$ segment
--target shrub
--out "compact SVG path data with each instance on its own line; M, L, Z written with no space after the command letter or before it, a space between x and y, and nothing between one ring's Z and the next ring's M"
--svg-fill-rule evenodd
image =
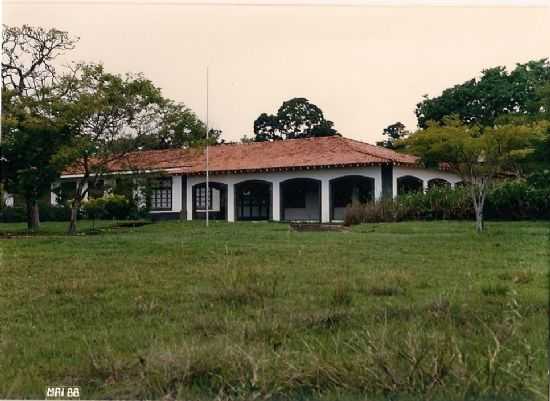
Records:
M116 180L116 184L112 190L113 195L120 195L126 198L129 203L129 214L128 218L134 220L147 217L150 210L150 202L145 202L145 199L149 200L151 196L151 188L147 181L143 183L144 187L142 187L141 192L137 191L138 186L136 185L135 178L131 177L118 177Z
M349 226L355 224L377 222L392 222L410 219L413 214L411 209L411 205L406 202L398 202L397 200L389 199L376 202L371 202L364 204L357 204L347 207L344 216L344 224Z
M53 206L43 203L39 203L39 209L40 221L44 222L47 221L68 221L70 210L64 206ZM0 222L5 223L15 223L26 222L26 207L4 207L0 209Z
M40 204L39 209L40 217L41 221L68 221L70 217L70 208L63 205L54 206L47 204Z
M132 210L130 203L127 198L121 195L107 195L103 197L89 200L83 203L82 208L86 216L90 219L116 219L121 220L129 218Z
M540 183L531 184L527 181L521 180L515 180L513 181L506 181L496 184L488 194L486 214L488 218L508 219L550 218L550 182L545 186L541 186Z
M121 195L109 195L104 197L105 201L105 210L107 218L122 219L126 219L130 216L131 206L129 200L125 197Z
M471 219L475 216L468 187L459 187L454 189L442 187L435 187L425 193L419 192L402 195L394 199L387 199L375 202L350 206L345 210L344 224L349 225L373 222L394 222L406 220L458 220ZM530 180L507 180L496 183L487 194L485 213L487 219L550 219L550 183L537 177Z
M86 217L93 220L97 219L101 219L105 217L105 198L94 198L96 199L91 199L87 201L82 204L82 209Z
M3 207L0 211L0 221L4 223L22 222L26 221L26 212L25 208L21 207Z

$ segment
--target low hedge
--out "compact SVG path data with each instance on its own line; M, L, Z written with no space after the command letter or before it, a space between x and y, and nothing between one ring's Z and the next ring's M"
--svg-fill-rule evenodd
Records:
M63 206L53 206L46 204L39 204L40 221L68 221L70 216L70 208ZM4 207L0 209L0 222L5 223L11 223L26 222L26 207Z
M132 217L133 207L132 203L123 195L109 194L111 195L106 195L100 198L92 199L82 204L83 211L86 217L90 219L112 219L123 220Z
M78 215L78 219L88 218L91 219L115 219L119 220L132 219L138 219L146 216L146 211L141 211L136 208L135 204L122 195L107 195L104 197L90 200L83 203ZM56 206L52 206L47 204L39 203L40 221L69 221L71 212L70 207L62 205ZM26 207L5 207L0 209L0 222L5 223L9 223L26 222Z
M409 220L456 220L473 219L475 215L471 198L468 187L461 187L454 189L439 187L428 191L402 195L397 198L346 207L345 218L345 224L349 225L370 222L391 222ZM550 182L534 183L524 180L510 180L497 183L490 190L487 197L484 214L486 219L505 220L530 219L550 219Z

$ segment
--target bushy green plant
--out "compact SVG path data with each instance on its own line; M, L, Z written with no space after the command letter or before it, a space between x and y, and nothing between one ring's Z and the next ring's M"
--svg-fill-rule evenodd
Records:
M110 194L100 198L91 199L86 202L84 202L82 207L86 216L90 219L114 219L121 220L129 218L132 207L128 199L122 195Z
M90 199L82 204L82 209L86 217L93 220L97 219L101 219L106 217L105 204L105 197Z
M150 207L149 202L142 202L146 199L149 199L151 195L147 180L143 179L140 180L141 190L142 194L140 195L136 190L138 187L136 181L133 177L118 177L116 180L116 184L112 189L112 193L115 195L120 195L124 197L128 200L130 209L128 218L133 219L138 219L147 217Z
M67 206L63 205L50 205L46 203L39 204L39 209L40 217L41 221L69 221L70 210Z
M419 192L402 195L394 199L389 199L363 204L357 204L346 208L344 223L348 225L373 222L394 222L406 220L456 220L473 219L474 211L468 187L459 187L454 189L441 187L437 187L424 192ZM486 217L492 219L510 220L521 219L550 219L550 181L546 181L547 176L543 175L531 180L504 180L493 185L488 194L486 209Z
M489 218L506 219L522 219L545 218L550 218L550 181L544 187L542 182L538 182L535 186L524 180L514 180L501 182L493 187L488 196L486 213Z
M130 201L125 197L121 195L117 195L113 194L105 197L105 210L107 218L112 218L120 220L122 219L126 219L129 217L131 209Z
M44 203L39 203L39 213L40 221L46 222L47 221L67 221L69 216L69 212L68 208L62 205L54 206ZM4 207L0 209L0 222L5 223L11 223L26 222L26 211L25 207L19 207Z
M548 189L550 186L550 170L542 170L531 174L527 179L528 184L535 188L540 189Z
M26 213L25 208L21 207L4 207L0 209L0 222L5 223L26 222Z
M436 220L443 219L468 219L473 217L472 203L467 188L460 188L452 189L441 187L436 187L429 190L425 193L417 192L400 196L396 201L406 208L408 212L406 216L409 219Z

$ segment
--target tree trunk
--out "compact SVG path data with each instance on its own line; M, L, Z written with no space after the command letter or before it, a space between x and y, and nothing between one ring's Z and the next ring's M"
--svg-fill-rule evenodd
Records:
M473 192L473 202L475 214L476 222L476 232L480 233L484 231L484 222L483 218L484 210L484 206L486 195L486 185L481 185L478 190Z
M476 232L480 233L484 231L483 211L483 208L481 207L477 207L475 208L476 226Z
M31 218L33 229L34 230L39 230L40 226L40 221L39 206L37 201L36 200L33 202L32 209L32 214Z
M38 231L40 227L39 211L39 207L37 201L28 197L26 200L26 211L27 229L30 231Z
M71 207L70 216L70 220L69 227L67 232L70 236L76 234L77 230L77 226L76 225L79 206L75 203L73 203Z
M85 190L83 182L87 182L89 176L85 175L85 177L81 180L77 181L75 192L75 196L71 203L70 220L68 229L67 234L72 235L76 234L77 230L77 226L76 226L78 214L82 200L83 200L86 194L87 188Z
M29 198L25 199L25 205L27 228L28 231L32 231L32 202Z

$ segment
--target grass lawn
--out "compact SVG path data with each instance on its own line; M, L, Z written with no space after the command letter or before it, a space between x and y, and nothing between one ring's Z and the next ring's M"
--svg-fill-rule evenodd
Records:
M477 235L472 222L416 222L360 225L347 232L292 232L285 223L213 223L208 230L199 222L166 222L135 228L108 229L110 222L101 222L99 235L63 236L66 223L44 223L41 236L0 236L0 398L44 398L44 385L81 385L83 398L159 398L167 395L180 399L321 399L325 400L402 399L462 400L467 399L546 399L547 381L549 223L539 222L489 222L487 234ZM0 232L22 232L24 225L0 224Z

